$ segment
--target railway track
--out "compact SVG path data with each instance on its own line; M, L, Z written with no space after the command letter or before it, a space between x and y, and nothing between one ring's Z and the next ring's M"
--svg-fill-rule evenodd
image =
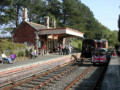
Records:
M18 81L29 77L35 75L39 73L45 72L46 70L54 68L61 65L64 65L63 61L55 61L57 62L49 63L44 63L43 65L39 64L34 66L24 67L19 68L19 70L14 71L14 68L12 72L6 72L0 73L0 87L4 86L8 84L11 84ZM71 62L66 62L69 63L74 62L74 60L71 60Z
M82 64L78 62L75 62L77 63L67 65L59 66L54 69L50 70L48 70L48 71L37 75L33 75L32 77L26 79L19 82L13 82L12 85L7 86L0 88L3 90L70 90L68 89L73 90L96 90L96 86L99 85L96 83L98 83L100 78L102 74L100 74L104 68L105 67L93 67L91 63L87 62L87 63ZM98 78L99 75L99 80Z
M64 90L100 90L101 86L100 86L102 82L105 72L107 68L106 66L102 66L98 67L91 67L89 68L84 72L80 75L72 82L67 86L66 87Z
M69 65L71 66L65 66L63 69L64 64L63 66L60 66L56 68L43 73L39 75L34 75L36 76L32 75L34 76L30 78L17 83L14 82L14 85L11 85L7 87L1 89L6 90L8 90L13 88L19 85L24 84L25 85L27 83L31 83L31 80L33 83L34 79L36 82L36 79L41 78L40 81L44 81L43 80L45 81L40 83L42 84L39 85L39 84L33 87L35 88L39 86L42 85L43 86L47 83L48 83L53 80L57 78L62 76L62 75L67 73L68 72L69 72L77 67L77 65L73 67L74 66ZM51 78L47 80L46 79L46 78ZM51 74L55 74L53 75L51 77ZM28 88L27 86L26 90ZM58 70L60 71L57 71Z

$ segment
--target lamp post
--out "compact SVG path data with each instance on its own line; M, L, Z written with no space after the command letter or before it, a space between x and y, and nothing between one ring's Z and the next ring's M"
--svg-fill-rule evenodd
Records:
M38 57L38 48L39 38L38 33L39 35L39 31L35 30L34 32L36 37L35 36L36 42L36 49L37 53L36 53Z

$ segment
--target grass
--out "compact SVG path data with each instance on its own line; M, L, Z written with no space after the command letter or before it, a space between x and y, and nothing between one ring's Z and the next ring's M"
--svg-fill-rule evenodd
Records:
M26 47L26 45L17 43L12 43L12 39L0 39L0 55L2 51L5 51L8 56L11 52L12 52L19 56L19 54L23 53L23 49L24 51ZM74 48L75 51L80 51L82 47L82 40L76 39L71 39L71 43L69 44L72 44Z
M82 48L82 40L76 39L77 40L73 39L70 41L73 41L69 44L72 44L75 50L80 51Z
M11 39L0 39L0 54L2 51L11 52L15 53L15 51L22 48L22 49L26 47L26 45L22 44L14 43L13 44Z

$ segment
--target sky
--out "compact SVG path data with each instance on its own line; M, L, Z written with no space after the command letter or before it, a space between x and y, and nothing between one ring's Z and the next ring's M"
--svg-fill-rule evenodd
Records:
M110 29L111 31L116 30L118 31L118 17L120 13L120 0L81 0L82 4L83 3L90 8L90 9L93 13L95 18L103 25Z

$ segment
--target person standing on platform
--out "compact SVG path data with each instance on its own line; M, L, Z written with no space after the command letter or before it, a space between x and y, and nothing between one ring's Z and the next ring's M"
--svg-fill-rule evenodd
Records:
M65 46L63 46L62 49L63 55L65 55Z
M10 57L9 59L5 54L5 52L2 52L1 56L4 60L8 60L8 62L12 64L13 63Z
M71 50L72 50L71 46L69 44L68 49L69 49L68 54L71 54Z
M59 50L59 54L62 55L62 45L60 43Z
M70 44L71 48L71 54L74 48L72 44Z
M44 55L45 46L43 44L42 49L42 55Z
M65 47L66 56L68 53L69 55L69 49L67 44Z

